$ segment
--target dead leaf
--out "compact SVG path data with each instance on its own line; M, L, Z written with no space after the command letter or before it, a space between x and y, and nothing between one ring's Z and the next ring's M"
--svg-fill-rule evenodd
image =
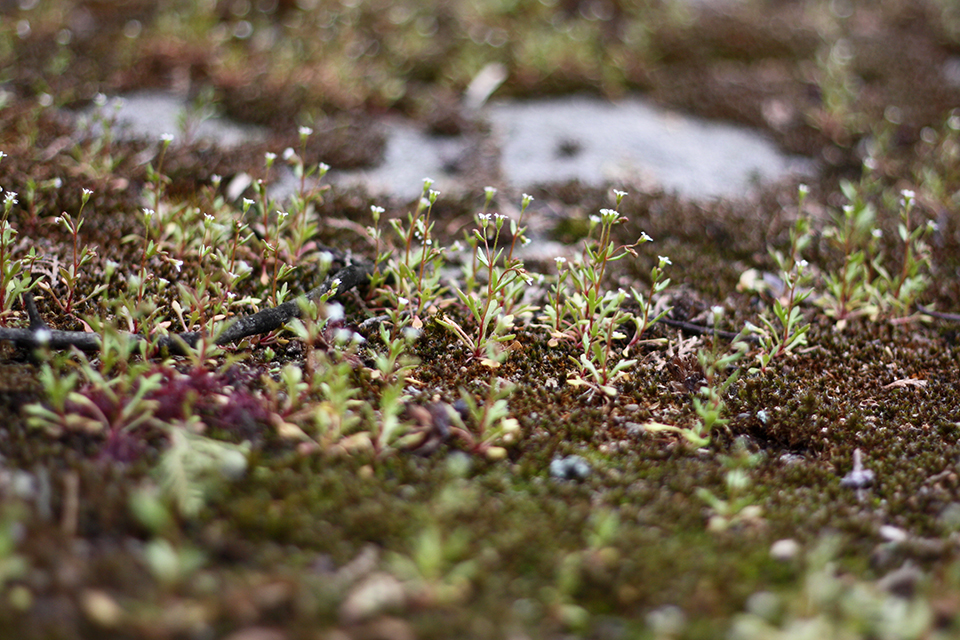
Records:
M900 379L883 386L883 389L901 388L908 387L917 387L921 388L927 386L927 381L911 378L906 378L904 379Z

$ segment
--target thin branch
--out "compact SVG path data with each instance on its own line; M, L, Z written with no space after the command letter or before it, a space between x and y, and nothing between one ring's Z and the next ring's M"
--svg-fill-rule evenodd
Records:
M917 305L918 311L923 314L932 317L953 322L960 322L960 314L955 314L935 311L922 305Z
M756 336L716 329L712 327L681 321L663 317L657 321L673 328L677 328L686 333L697 335L710 335L731 341L737 339L749 342L756 342Z
M300 298L239 318L217 337L216 344L221 346L239 341L249 336L265 334L280 328L291 320L300 316L302 299L315 301L335 287L335 297L367 283L372 273L373 265L366 262L358 262L349 264L325 279L323 283ZM59 350L75 347L82 351L90 352L99 350L101 346L100 334L89 332L51 330L41 318L31 294L27 293L23 296L30 324L29 329L16 329L0 328L0 341L6 341L21 349L33 349L43 347ZM185 347L194 348L203 335L198 332L186 332L161 337L157 345L175 355L185 355ZM136 339L145 339L143 335L135 334Z

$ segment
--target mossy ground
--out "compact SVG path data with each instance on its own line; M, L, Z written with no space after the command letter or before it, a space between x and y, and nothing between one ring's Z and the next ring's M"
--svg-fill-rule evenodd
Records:
M430 455L399 453L388 457L303 455L264 421L226 438L254 440L247 475L212 494L200 515L150 527L131 510L131 497L150 488L163 439L151 440L129 461L104 455L102 439L79 433L58 439L27 429L21 407L43 398L36 361L5 346L0 361L0 626L18 637L220 637L246 630L245 638L653 637L666 631L671 604L684 612L681 637L719 637L756 592L772 591L800 601L807 568L803 559L828 533L840 536L837 573L872 581L912 560L925 575L916 597L932 602L931 630L960 633L960 574L957 570L960 436L957 327L941 321L856 318L843 327L811 305L809 346L776 361L765 374L743 375L726 402L729 421L704 452L636 428L649 419L687 426L696 419L686 381L691 360L673 362L661 346L646 347L615 400L602 402L567 384L570 347L550 347L545 330L523 329L497 375L518 385L508 403L524 434L505 460L489 461L445 445ZM949 311L960 307L957 131L948 122L960 90L944 78L944 65L960 51L957 19L947 2L761 2L700 10L670 2L285 2L61 2L0 5L0 60L4 105L0 113L0 185L21 195L11 219L25 249L67 261L71 238L53 217L80 209L82 187L93 191L82 236L99 254L91 269L140 263L139 245L116 240L140 230L139 212L156 141L114 141L105 148L80 134L63 109L87 106L95 96L158 86L194 92L209 86L222 113L271 128L269 141L227 153L198 144L171 147L164 166L169 200L209 206L211 175L263 174L263 153L298 145L297 124L316 128L305 158L345 169L375 162L384 145L367 120L383 110L397 110L442 130L467 126L455 99L484 63L504 62L510 75L500 92L518 97L589 90L612 96L639 89L667 106L763 128L785 151L813 156L822 164L807 205L817 235L808 259L826 273L841 260L819 234L843 203L838 181L856 179L879 205L888 252L895 255L896 210L882 207L883 193L915 188L922 216L940 225L932 240L931 285L922 302ZM624 243L645 231L657 240L653 254L615 263L609 285L644 287L656 253L672 257L670 298L678 318L703 322L712 304L728 308L722 328L738 332L765 304L736 286L745 269L774 270L767 248L784 247L795 212L795 185L769 185L738 200L696 204L664 193L633 193L624 203ZM482 389L491 372L466 354L450 333L429 319L415 348L418 403L455 402L461 388ZM321 243L372 257L372 245L348 226L370 224L370 204L384 205L390 217L408 212L411 203L376 201L361 191L332 192L318 204ZM763 514L721 531L708 530L710 513L697 488L725 497L725 468L738 438L761 456L746 493ZM568 184L532 190L536 207L560 213L548 235L572 245L582 238L586 216L610 205L609 191ZM479 194L438 201L435 217L451 242L483 203ZM53 328L80 329L82 315L103 313L95 299L65 317L48 296L39 296L39 311ZM550 478L550 460L573 453L585 457L593 470L582 482ZM876 481L861 497L840 484L858 447ZM256 391L267 345L253 341L239 374ZM800 543L800 555L787 562L770 557L771 544L787 537ZM652 333L675 346L691 337L658 325ZM346 299L348 319L364 320L365 300ZM169 552L164 561L147 560L148 546L160 540ZM290 286L308 290L316 273L306 268ZM276 357L302 363L293 341ZM30 183L62 181L27 198ZM907 532L895 545L883 525ZM167 264L157 274L179 278Z

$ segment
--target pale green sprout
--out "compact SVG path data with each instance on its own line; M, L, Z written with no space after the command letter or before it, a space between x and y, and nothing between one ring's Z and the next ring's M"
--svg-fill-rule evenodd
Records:
M640 307L640 315L635 314L631 317L635 325L635 335L625 350L625 354L640 341L646 330L664 317L671 311L672 307L665 307L658 312L654 313L655 305L654 297L663 293L670 284L670 279L665 277L665 267L672 265L670 258L665 256L658 256L658 262L650 271L650 288L646 296L642 293L631 287L631 294ZM645 232L640 238L639 243L653 242Z
M722 353L715 337L711 349L698 351L698 361L704 373L704 383L693 398L693 403L698 419L691 427L680 427L652 421L643 425L646 430L653 432L672 432L680 435L693 446L698 448L708 446L712 439L712 432L716 429L724 426L729 422L728 418L723 417L726 410L724 398L739 377L740 369L736 370L732 373L726 373L746 354L747 346L744 342L736 341L732 346L732 350ZM714 334L718 333L720 320L724 314L723 307L715 306L710 309L713 317Z
M726 498L719 497L704 487L698 487L696 491L697 496L706 503L712 512L708 526L709 530L719 532L726 530L732 526L759 522L762 512L761 506L753 504L754 499L748 492L752 482L749 471L757 466L762 459L762 454L750 454L742 437L735 442L733 455L723 455L720 459L727 470L725 476Z
M518 420L510 416L508 400L516 385L502 381L491 373L486 400L481 405L472 394L463 389L460 390L460 395L467 408L467 412L475 426L475 433L469 430L457 414L451 416L458 426L455 432L465 441L470 449L493 460L503 459L507 454L506 447L515 444L519 439L521 428Z
M514 308L523 292L524 286L530 284L530 278L520 261L512 258L498 247L499 239L507 217L498 213L489 214L481 212L476 217L477 224L473 236L479 249L475 259L486 271L486 290L484 294L457 288L456 293L459 300L469 310L473 320L477 326L475 334L470 334L452 319L441 315L437 315L437 322L455 334L468 349L472 358L480 358L487 350L488 342L501 343L515 339L516 334L512 332L515 315L532 311L529 307ZM511 228L515 230L514 240L524 230L511 222ZM532 198L525 195L523 209L525 210ZM488 235L491 229L494 234L492 246Z
M785 254L778 250L770 249L769 253L778 266L780 277L784 284L784 295L774 299L772 311L775 319L771 319L765 314L760 315L761 326L746 322L746 331L756 335L761 346L757 358L760 364L759 371L765 372L770 362L799 347L806 345L809 326L801 314L800 306L813 292L812 288L801 290L809 281L806 271L808 265L801 255L812 239L809 227L809 220L803 215L803 207L810 188L802 184L798 187L798 218L790 232L790 250Z

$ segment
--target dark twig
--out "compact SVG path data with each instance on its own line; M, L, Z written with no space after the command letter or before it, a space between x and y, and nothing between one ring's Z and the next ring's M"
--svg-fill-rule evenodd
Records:
M932 317L953 322L960 322L960 314L955 314L935 311L922 305L917 305L918 311L923 314Z
M380 315L369 318L363 321L357 326L362 331L379 327L382 323L386 322L390 319L389 315L383 314L385 315Z
M32 331L36 331L48 328L38 311L35 301L31 292L27 292L23 294L29 321L29 329Z
M756 342L756 336L749 335L716 329L712 327L681 321L663 317L657 321L671 327L677 328L684 332L696 335L712 335L730 341L738 339L748 342Z
M45 347L59 350L75 347L83 351L96 351L100 349L101 343L99 334L89 332L49 330L40 316L30 293L24 295L30 329L12 329L0 328L0 341L9 342L22 349ZM249 336L265 334L280 328L291 320L300 316L302 299L298 298L253 314L240 317L217 337L216 344L221 346L239 341ZM363 261L349 264L324 280L322 284L301 297L314 302L335 287L335 297L367 283L372 272L372 264ZM157 346L177 355L185 355L185 347L194 348L203 335L198 332L186 332L160 338ZM135 335L139 339L145 339L140 335Z

